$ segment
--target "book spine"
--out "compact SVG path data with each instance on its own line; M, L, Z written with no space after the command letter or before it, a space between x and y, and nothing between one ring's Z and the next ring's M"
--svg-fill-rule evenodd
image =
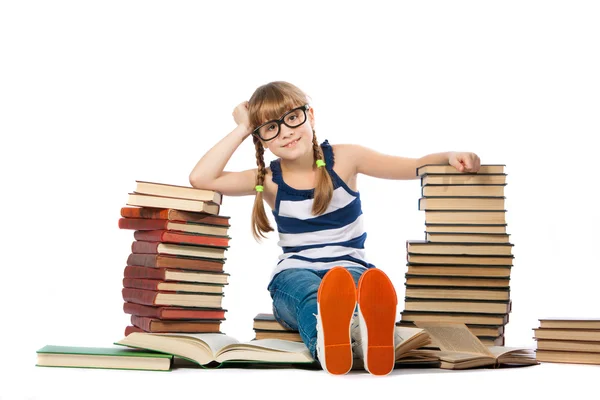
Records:
M165 280L165 270L163 269L150 267L129 265L130 266L125 267L124 274L125 279L146 279L161 280Z
M167 225L168 221L167 220L155 219L125 218L120 218L118 223L119 229L144 230L154 230L165 229Z
M158 291L159 284L164 282L160 280L146 279L141 279L123 278L123 286L126 288L130 288L148 290Z
M123 300L130 302L147 305L156 305L155 301L158 294L158 292L139 289L123 288L122 291Z
M134 238L136 241L159 242L163 242L166 230L147 230L143 231L134 231Z
M131 315L131 321L132 325L141 329L144 331L148 332L152 332L152 325L153 319L151 318L138 316L136 315Z
M209 214L192 212L170 209L168 215L168 219L172 221L188 222L195 223L213 225L225 226L229 226L229 218L221 216L217 216Z
M155 307L138 304L135 303L125 302L123 308L124 313L128 314L141 316L155 318L161 318L161 307Z
M167 268L213 272L222 272L224 263L202 259L187 258L172 256L165 256L154 254L130 254L127 261L127 265L132 266L143 266L153 268Z
M156 219L160 219L164 220L168 219L169 210L165 209L159 209L143 207L122 207L121 210L121 216L125 218L139 218Z
M158 254L158 248L161 242L159 242L134 241L131 247L132 253L137 254Z
M186 234L163 230L156 230L154 231L138 231L134 232L134 236L135 240L140 241L156 242L180 244L189 244L222 247L228 247L229 238L225 237Z
M135 326L127 326L125 329L125 336L127 336L132 333L137 332L141 332L141 333L145 332L144 330L139 328Z

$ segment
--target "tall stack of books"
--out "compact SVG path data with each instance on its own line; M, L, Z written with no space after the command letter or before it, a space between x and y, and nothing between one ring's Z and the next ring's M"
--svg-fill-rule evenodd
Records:
M534 330L534 334L537 345L536 354L537 361L544 362L584 364L595 364L600 365L600 319L550 318L539 320L540 326Z
M218 333L226 311L222 308L223 290L228 281L229 274L224 272L225 254L229 244L229 217L219 215L222 195L214 191L150 182L136 181L136 190L128 195L127 206L122 208L118 228L134 230L134 239L124 272L122 295L124 300L124 312L131 315L131 324L125 328L125 335L135 332Z
M512 247L507 230L504 189L506 185L505 165L482 165L478 173L460 173L451 165L425 165L416 170L421 179L422 196L419 200L419 210L425 211L425 240L407 240L407 262L405 305L398 325L410 325L418 321L454 322L463 323L486 345L504 346L504 330L511 308L509 281L513 260Z

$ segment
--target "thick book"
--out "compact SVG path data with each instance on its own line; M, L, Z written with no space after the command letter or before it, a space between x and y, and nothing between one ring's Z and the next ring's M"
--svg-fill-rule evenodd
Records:
M468 224L461 224L425 223L425 233L462 233L464 232L482 234L506 234L507 230L506 231L507 224L486 225Z
M581 352L600 353L600 341L579 341L547 339L537 339L536 343L538 350L564 351L571 352Z
M220 309L194 308L186 307L150 306L127 302L125 302L123 306L123 311L128 314L164 320L224 320L226 310Z
M483 265L461 265L457 264L453 265L443 264L432 265L424 264L413 264L409 263L408 265L407 273L412 276L421 276L470 277L493 278L510 278L511 266Z
M539 348L536 352L536 359L540 362L560 363L579 364L589 364L600 365L600 353L594 352L581 352L563 351L541 350Z
M124 301L140 304L154 306L170 306L193 307L221 308L223 295L214 294L196 294L184 293L162 292L149 290L122 288L122 296Z
M457 224L461 225L506 225L506 210L460 210L456 211L452 210L431 210L425 212L425 217L426 227L430 224L436 224L453 225Z
M133 254L160 254L176 256L195 257L222 260L226 259L224 256L226 249L222 248L200 246L188 245L179 245L166 243L143 241L137 240L132 243L131 249Z
M184 283L150 279L123 278L123 287L130 288L168 292L182 292L197 293L218 294L222 294L224 285L212 284Z
M214 215L218 215L221 207L217 204L202 201L185 199L169 197L155 196L136 193L129 193L126 204L131 206L146 207L160 208L175 209L184 211L201 212Z
M220 333L221 320L163 320L147 317L132 315L131 318L131 324L141 329L146 332L159 333Z
M480 339L471 332L465 324L459 324L427 322L416 322L417 326L426 330L430 336L433 344L439 347L441 351L433 351L440 361L440 369L463 369L483 367L516 366L538 365L534 351L530 348L506 347L501 346L489 347L485 346Z
M494 233L462 232L429 232L425 231L425 240L429 242L438 243L504 243L506 244L510 242L510 234L500 233Z
M509 321L509 314L493 314L471 313L455 313L431 312L420 312L406 311L406 310L401 313L401 320L414 322L421 321L428 321L444 323L461 323L471 325L506 325Z
M505 194L504 185L441 185L429 184L421 187L421 195L426 198L433 197L492 197L503 198Z
M600 319L569 318L542 318L544 319L539 319L540 323L540 328L569 329L600 329Z
M204 235L170 231L168 230L136 230L134 233L134 238L136 241L157 242L177 244L184 244L224 248L228 248L230 237L226 236Z
M421 186L432 185L457 185L461 184L468 185L495 184L505 184L507 174L466 174L462 173L450 174L437 174L429 173L421 176Z
M203 225L215 225L229 227L229 223L230 217L222 215L214 215L203 213L193 212L171 209L165 209L145 207L122 207L120 215L125 219L143 219L164 220Z
M85 347L63 346L47 345L37 351L37 362L35 366L52 367L86 368L119 369L151 370L158 371L169 371L173 357L170 355L147 351L108 347Z
M489 337L498 337L504 334L504 325L476 325L466 324L467 328L476 336ZM415 322L405 321L397 321L395 326L401 326L416 327Z
M404 310L409 311L434 312L463 313L501 314L509 313L511 310L511 301L505 301L504 302L480 301L438 300L405 298L404 303Z
M564 329L542 328L535 328L534 333L535 339L550 339L559 340L582 341L596 341L600 342L600 329Z
M413 264L452 264L475 265L487 265L504 266L508 267L513 265L513 260L514 256L510 255L481 255L463 254L459 255L453 254L419 254L407 253L407 262Z
M181 186L154 182L140 181L136 180L136 186L135 193L150 195L171 197L185 199L209 202L220 205L222 202L222 194L211 190L199 189L189 186Z
M191 223L171 221L164 219L153 219L131 218L120 218L118 222L119 229L124 229L144 231L155 230L162 230L184 232L194 234L200 234L220 236L227 236L229 227L225 226L204 224Z
M303 341L298 331L284 331L262 330L255 330L255 339L278 339L299 342L303 342Z
M408 240L406 243L407 252L414 255L418 254L431 255L474 255L497 256L511 256L513 244L509 243L501 243L447 242L433 242L413 240Z
M179 282L189 282L209 284L216 284L223 285L228 284L229 273L219 272L203 271L185 270L162 268L156 268L140 266L127 266L124 270L124 277L131 279L146 279Z
M505 210L505 197L421 197L418 202L418 210L425 211L436 211L449 210L453 211L468 210L495 211L501 211Z
M455 287L475 287L498 288L509 288L510 284L510 278L493 278L471 277L442 276L426 275L411 275L407 273L405 276L405 284L408 285L428 287L434 286Z
M132 266L142 266L152 268L167 268L198 271L221 272L223 271L224 261L219 259L215 259L192 257L174 255L152 254L139 254L133 253L128 256L127 265Z
M253 320L253 330L280 331L290 331L289 329L281 325L275 318L273 314L267 313L258 313Z
M510 292L508 288L485 288L481 287L477 288L459 287L443 287L421 286L410 285L406 284L405 295L408 298L423 299L441 299L474 300L507 301L510 297Z
M427 164L417 167L416 174L418 176L422 176L426 174L455 174L460 173L454 166L447 164ZM464 172L460 174L467 175L495 174L503 174L505 173L504 169L505 165L501 164L482 164L476 173L470 172Z

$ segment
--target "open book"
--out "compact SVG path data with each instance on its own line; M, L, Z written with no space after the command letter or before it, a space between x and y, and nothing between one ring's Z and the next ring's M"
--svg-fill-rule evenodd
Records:
M218 333L187 334L183 333L158 333L134 332L114 344L169 354L186 359L208 368L217 367L224 363L285 363L289 364L316 363L304 343L277 339L263 339L241 342L232 337ZM396 345L395 355L397 362L409 362L430 361L432 357L427 353L420 354L418 348L430 343L428 334L422 329L407 327L396 327L395 345Z
M429 350L431 355L437 356L440 361L440 369L463 369L480 367L517 366L533 365L538 364L533 349L497 346L486 347L464 324L456 323L414 322L419 327L425 329L431 338L433 344L441 350Z

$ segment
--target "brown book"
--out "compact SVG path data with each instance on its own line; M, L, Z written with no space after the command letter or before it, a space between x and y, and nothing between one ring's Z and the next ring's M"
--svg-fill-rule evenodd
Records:
M494 314L472 313L452 313L430 312L415 312L406 310L401 313L401 321L431 321L445 323L445 322L454 323L462 323L470 325L504 325L508 323L509 319L508 314Z
M509 300L510 294L508 289L473 288L455 287L433 287L406 285L405 295L407 298L422 299L475 300L505 301Z
M581 364L591 364L600 365L600 353L573 352L567 351L558 351L542 350L538 349L536 352L536 359L540 362L562 363Z
M491 211L489 210L501 211L505 210L505 197L423 197L419 199L418 210L426 211L447 210L476 210Z
M425 231L425 240L429 242L438 243L501 243L508 244L510 241L510 235L502 233L488 233L466 232L455 232L433 233Z
M425 211L425 219L426 225L433 224L440 224L453 225L457 224L484 225L506 225L506 210L500 210L485 211L479 210L462 210L458 211L446 210L442 210L438 211Z
M507 243L475 243L471 242L467 243L459 242L430 242L424 241L408 240L406 242L407 252L414 255L418 254L433 255L474 255L497 256L508 256L512 255L512 250L513 244Z
M202 201L185 199L169 197L155 196L136 193L129 193L126 204L131 206L175 209L185 211L209 213L207 214L218 215L220 210L220 205Z
M275 318L273 314L265 313L258 313L253 320L253 330L276 331L291 331L280 324Z
M412 264L453 264L476 265L487 265L508 266L512 266L514 256L503 256L481 255L475 255L465 254L459 255L433 254L417 254L407 253L407 261Z
M177 222L181 222L206 225L215 225L227 227L231 226L229 225L230 216L214 215L203 213L190 212L172 209L166 209L143 207L121 207L121 216L125 219L144 219L165 220Z
M509 313L511 309L511 302L471 301L443 300L430 300L405 298L405 311L418 311L458 313L471 313L494 314L500 314Z
M292 341L297 342L303 342L301 337L299 333L295 331L275 331L255 330L255 339L276 339Z
M540 350L562 351L575 352L581 352L600 353L600 341L580 341L562 340L558 340L538 339L536 343L537 343L537 349Z
M134 279L146 279L179 282L192 282L208 284L217 284L222 285L227 284L229 275L228 273L220 272L185 270L162 268L157 268L138 266L126 266L124 272L124 277Z
M131 315L131 324L146 332L159 333L219 333L220 329L221 321L215 320L202 320L198 321L182 320L163 320L133 315Z
M158 242L152 242L136 240L132 244L131 249L133 254L160 254L176 256L197 257L221 260L225 260L224 254L226 249L222 248L191 245L181 245Z
M154 306L169 306L192 307L221 308L223 295L214 294L197 294L165 292L138 289L124 288L122 290L123 301Z
M163 219L124 218L120 218L118 222L119 229L126 229L143 231L162 230L184 232L192 234L198 234L222 236L227 236L229 226L220 226L205 224L195 224L184 222L176 222Z
M445 264L431 265L424 264L420 265L412 264L407 264L408 268L407 273L412 276L425 276L456 277L471 277L494 278L510 278L511 266L479 265L443 265Z
M467 324L466 326L473 335L480 337L491 337L495 338L499 337L504 334L504 325L471 325ZM410 321L398 321L395 326L403 326L416 327L415 323Z
M498 197L500 198L504 196L504 185L424 185L421 191L423 197L470 197Z
M510 284L510 278L490 278L468 277L438 276L415 275L405 274L405 285L424 286L466 287L485 287L489 288L493 287L502 288L508 288Z
M475 185L490 184L494 185L506 183L506 174L467 174L463 173L449 174L435 174L429 173L421 176L421 186L432 185Z
M540 328L568 329L600 329L600 319L590 319L568 318L545 318L543 319L539 319L540 323Z
M454 167L448 164L427 164L418 167L416 172L417 176L422 176L426 174L459 174L470 175L493 174L503 174L505 173L504 169L505 165L495 164L488 164L480 165L479 170L475 173L467 172L461 173Z
M143 266L153 268L168 268L190 270L200 271L219 272L223 272L224 261L216 259L208 259L179 256L148 254L137 254L133 253L128 256L127 265L132 266Z
M134 239L138 241L167 243L178 244L185 244L201 246L228 248L230 237L224 236L205 235L177 232L166 230L138 230L134 232Z
M130 325L125 328L125 332L124 333L126 337L132 333L139 332L146 332L140 328L133 326Z
M131 288L169 292L183 292L196 293L219 294L223 294L223 285L173 282L150 279L141 279L123 278L123 286L127 288Z
M123 310L126 314L130 314L164 320L224 320L226 310L220 309L194 308L172 307L160 307L137 304L135 303L125 302L123 306Z
M564 340L577 341L596 341L600 342L600 329L562 329L540 328L534 329L534 334L536 339Z
M425 224L426 228L425 233L461 233L466 232L470 233L497 234L506 234L506 224L488 225L464 224L446 224L427 223Z
M220 205L222 202L222 194L211 190L199 189L189 186L181 186L161 183L141 181L136 181L136 186L135 193L157 196L160 196L209 202Z

